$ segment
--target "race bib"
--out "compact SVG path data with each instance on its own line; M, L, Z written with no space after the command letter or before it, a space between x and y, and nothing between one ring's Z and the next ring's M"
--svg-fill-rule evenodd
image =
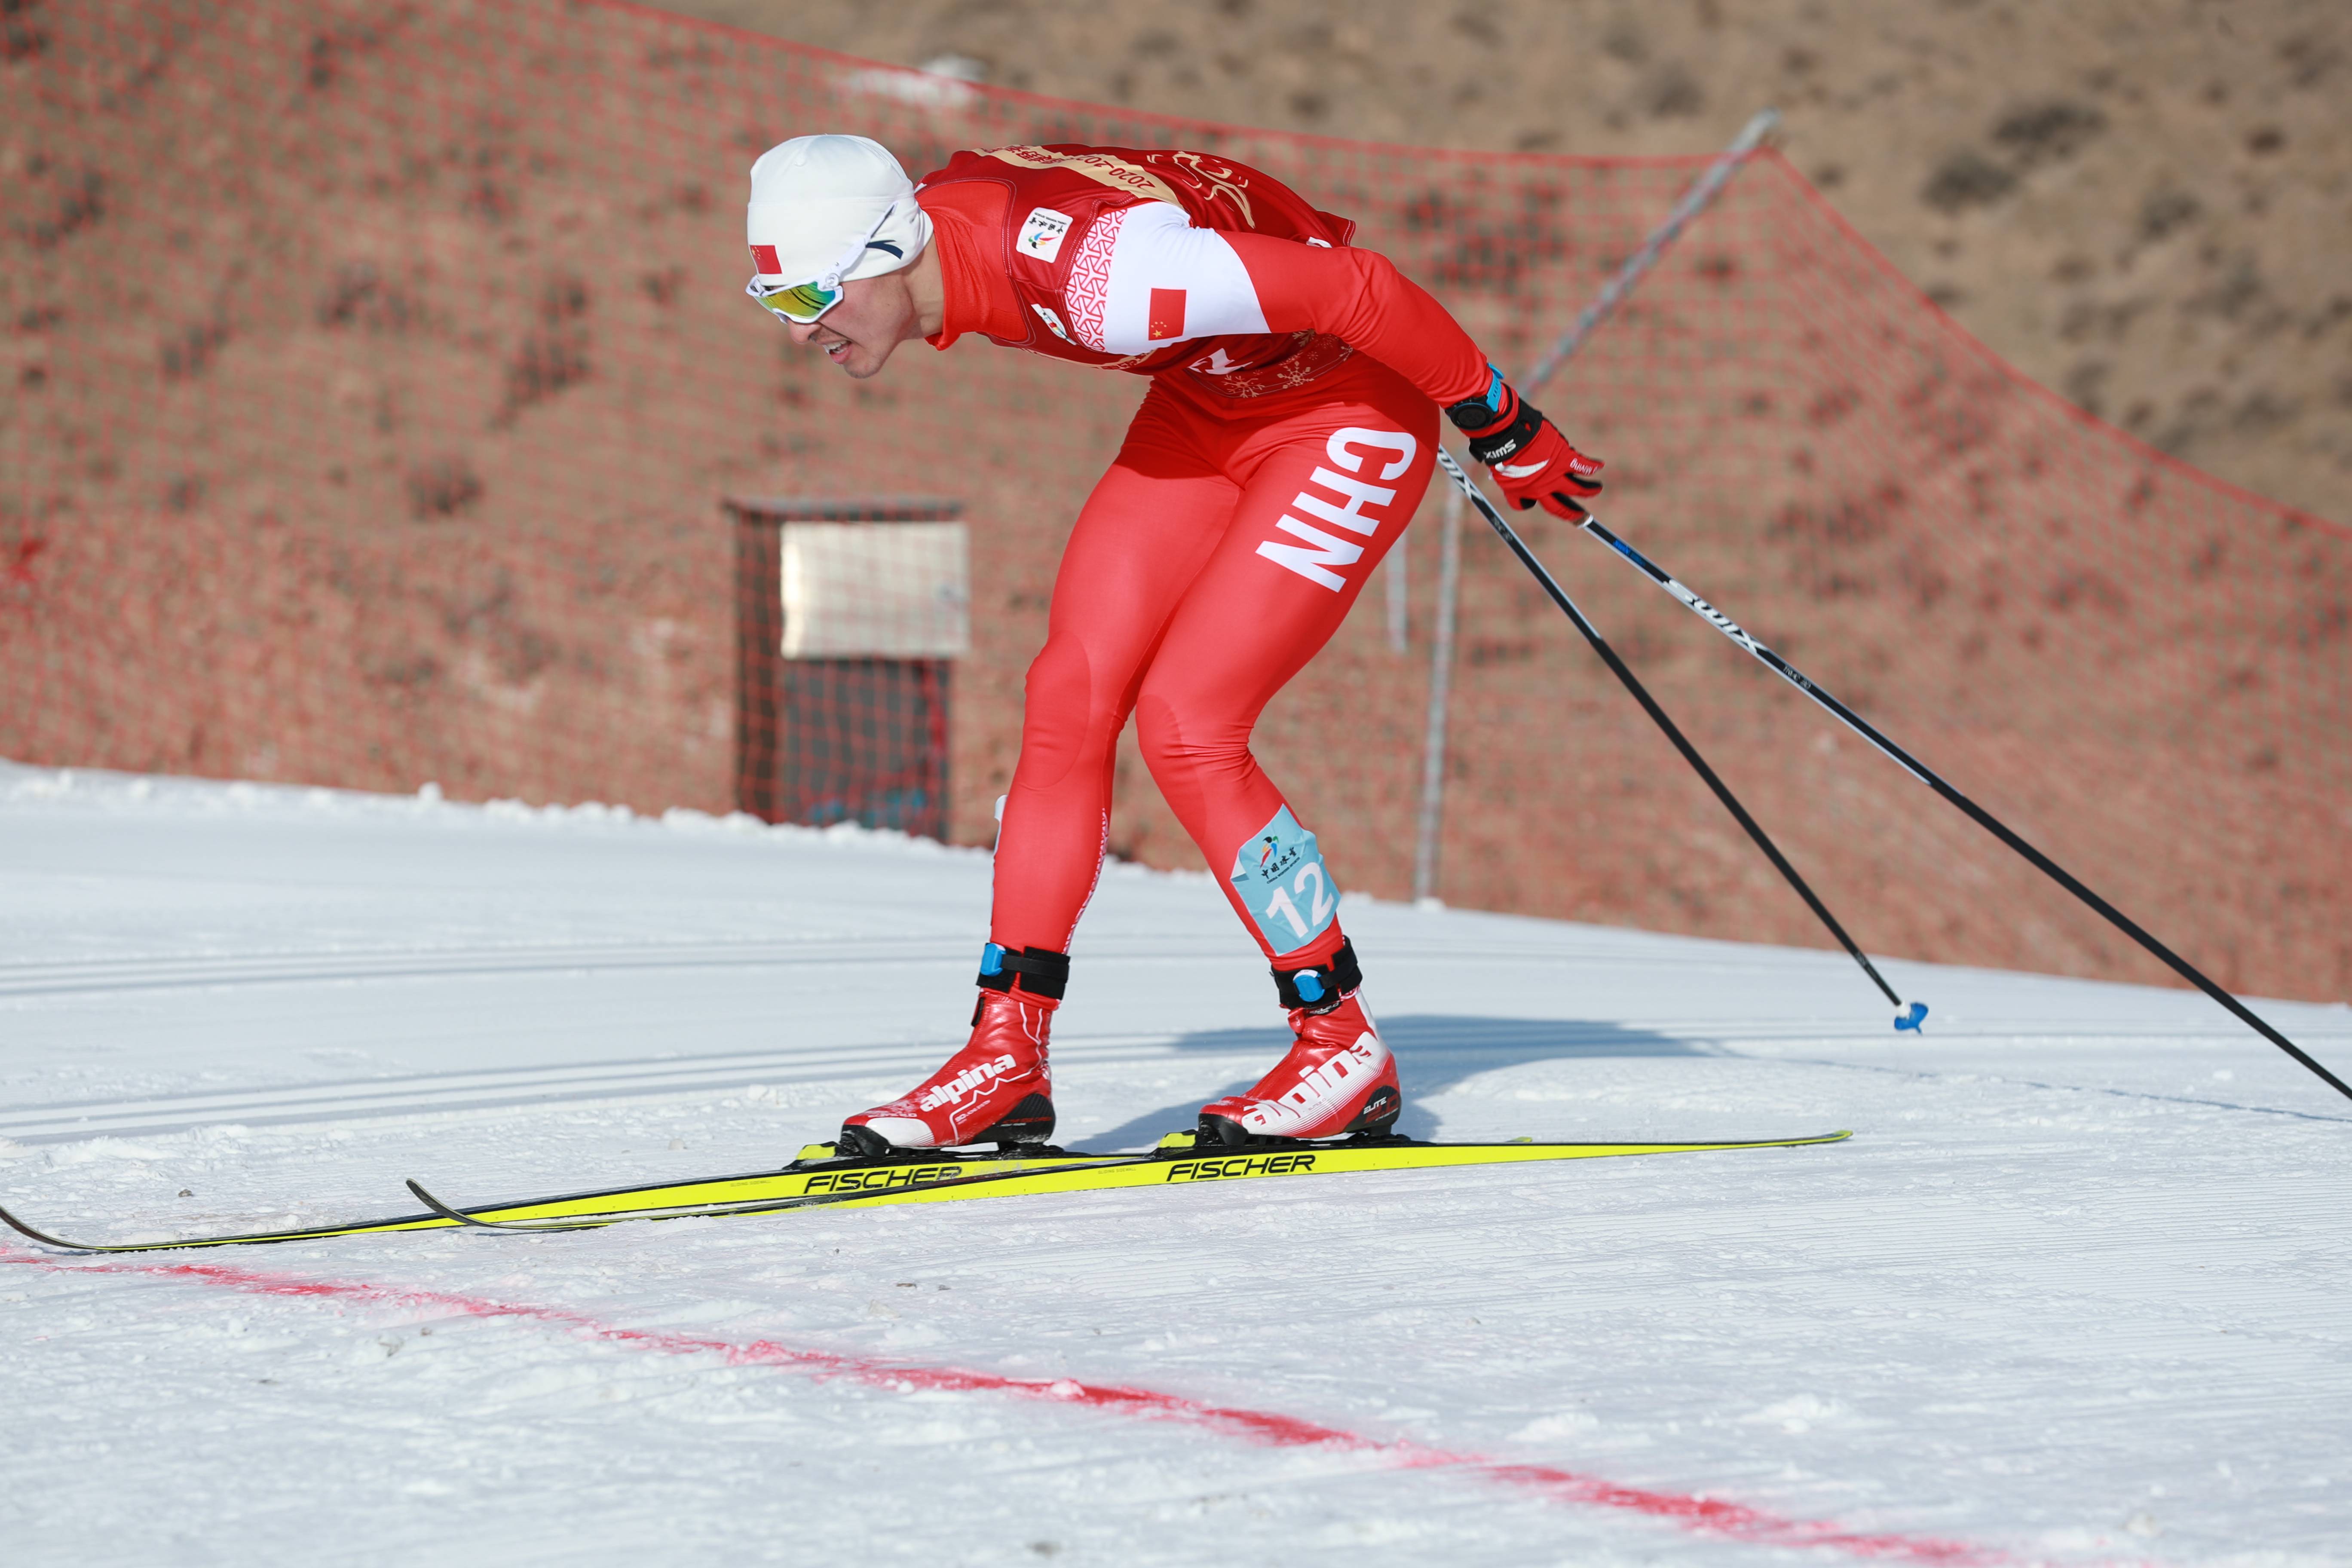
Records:
M1229 880L1244 907L1249 910L1271 949L1277 954L1302 948L1332 924L1339 899L1321 858L1316 836L1300 826L1286 805L1256 834L1240 847Z

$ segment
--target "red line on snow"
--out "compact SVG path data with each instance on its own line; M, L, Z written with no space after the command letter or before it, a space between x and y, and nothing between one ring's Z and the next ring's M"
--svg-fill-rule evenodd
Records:
M763 1339L746 1343L608 1323L575 1310L362 1281L324 1280L271 1274L215 1264L75 1263L2 1249L0 1259L55 1273L141 1276L207 1284L258 1295L445 1309L473 1317L522 1321L568 1329L597 1341L674 1355L709 1355L734 1366L771 1366L850 1379L886 1390L988 1393L1097 1408L1144 1419L1177 1422L1276 1447L1323 1447L1373 1456L1407 1469L1453 1469L1554 1500L1640 1515L1701 1534L1760 1545L1832 1550L1864 1559L1948 1568L2005 1568L2021 1561L2006 1552L1959 1541L1854 1530L1711 1498L1628 1486L1551 1466L1507 1462L1407 1441L1370 1436L1273 1412L1213 1405L1149 1389L1059 1380L1025 1379L950 1367L929 1367L784 1346Z

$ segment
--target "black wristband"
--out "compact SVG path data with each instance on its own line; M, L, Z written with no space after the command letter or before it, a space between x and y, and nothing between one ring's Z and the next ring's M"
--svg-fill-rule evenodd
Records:
M1482 393L1446 405L1444 411L1450 421L1466 434L1475 434L1507 422L1518 402L1518 395L1504 379L1500 371L1489 363L1487 367L1489 380L1486 389Z
M1481 430L1496 424L1503 413L1482 395L1474 397L1445 406L1444 411L1449 420L1465 433ZM1517 395L1505 388L1506 393L1515 398Z

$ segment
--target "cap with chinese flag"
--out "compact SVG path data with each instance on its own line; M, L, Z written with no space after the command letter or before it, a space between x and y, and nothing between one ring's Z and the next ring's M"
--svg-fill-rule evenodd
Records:
M844 281L883 274L912 263L930 239L930 221L914 200L912 184L889 150L871 139L841 133L797 137L771 148L751 166L746 234L761 287L780 289L814 281L833 289Z

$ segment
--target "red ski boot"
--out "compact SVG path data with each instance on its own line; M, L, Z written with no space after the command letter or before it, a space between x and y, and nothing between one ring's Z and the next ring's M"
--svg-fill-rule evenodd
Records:
M1357 995L1361 978L1350 944L1344 943L1327 970L1275 971L1296 1038L1290 1052L1245 1095L1224 1097L1201 1108L1198 1143L1238 1145L1263 1139L1325 1139L1361 1132L1383 1134L1391 1131L1402 1111L1402 1097L1392 1057Z
M1035 948L1013 952L991 944L984 952L978 1002L968 1043L923 1083L900 1099L846 1118L837 1145L839 1152L880 1159L896 1150L932 1149L988 1142L1003 1144L1044 1142L1055 1128L1048 1047L1050 1019L1066 985L1067 956Z

